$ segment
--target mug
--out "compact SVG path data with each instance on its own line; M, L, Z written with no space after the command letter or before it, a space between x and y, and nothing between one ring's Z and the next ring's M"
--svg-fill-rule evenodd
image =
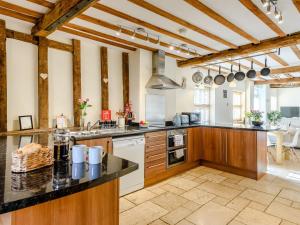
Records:
M85 157L84 157L86 149L87 148L86 145L74 145L72 148L72 159L73 163L83 163Z
M72 166L72 179L74 180L78 180L84 177L85 171L85 163L73 163Z
M90 147L89 150L88 154L89 164L97 164L102 163L102 159L105 155L106 153L104 151L102 146L92 146L94 147Z
M102 166L101 164L90 164L89 167L89 179L92 180L99 178L101 176L101 172Z

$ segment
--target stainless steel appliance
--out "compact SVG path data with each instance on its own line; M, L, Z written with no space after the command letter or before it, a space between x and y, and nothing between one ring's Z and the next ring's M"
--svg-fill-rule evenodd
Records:
M199 112L182 112L182 115L188 115L189 119L189 123L192 124L197 124L201 123L201 113Z
M171 130L167 131L167 167L169 167L177 165L185 162L187 158L187 130L185 129L174 129L176 130Z

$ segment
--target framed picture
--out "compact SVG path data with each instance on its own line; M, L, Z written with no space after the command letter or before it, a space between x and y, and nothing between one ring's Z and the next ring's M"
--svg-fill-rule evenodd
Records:
M33 140L33 136L20 136L19 143L19 148L23 148L25 145L30 144L31 144Z
M19 116L19 120L20 130L28 130L33 129L33 126L32 115L26 115L22 116Z

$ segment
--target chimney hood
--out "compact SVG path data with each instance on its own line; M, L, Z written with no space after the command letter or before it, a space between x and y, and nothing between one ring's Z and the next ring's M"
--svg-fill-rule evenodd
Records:
M183 79L182 85L180 85L171 79L166 76L165 75L165 52L161 50L157 50L159 51L153 52L152 59L152 75L146 85L146 88L155 89L165 90L170 89L175 89L184 88L185 84L185 79Z

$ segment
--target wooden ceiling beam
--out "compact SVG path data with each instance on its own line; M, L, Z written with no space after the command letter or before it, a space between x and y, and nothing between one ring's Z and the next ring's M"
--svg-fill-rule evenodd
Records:
M125 28L122 28L120 31L120 27L102 20L82 14L83 15L78 16L77 18L106 28L123 33L130 36L134 35L134 32ZM149 40L148 41L154 44L159 44L160 46L168 48L171 46L168 43L161 41L158 43L158 39L156 39L137 33L135 34L135 38L145 41ZM191 55L198 55L185 49L177 47L174 47L174 50L178 50L184 53L188 53Z
M279 68L273 69L271 69L271 71L270 75L284 74L293 73L300 72L300 66L290 66L286 67Z
M239 27L232 23L228 20L216 12L199 1L197 0L185 0L185 2L192 6L201 12L205 14L211 18L218 22L229 29L243 37L253 43L259 43L259 40L254 37Z
M24 7L18 6L18 5L7 2L0 0L0 7L9 9L13 11L15 11L21 13L25 15L31 16L35 18L38 18L42 16L43 14L32 10Z
M49 1L45 0L26 0L29 2L34 3L38 5L40 5L44 7L52 9L53 7L54 9L55 4Z
M286 35L281 29L281 28L276 25L268 16L255 5L252 1L253 0L239 0L241 4L242 4L252 13L257 17L264 23L279 36L282 37Z
M179 61L177 66L184 67L199 64L203 64L212 61L220 60L226 58L230 58L239 57L269 50L291 46L300 43L300 33L298 32L282 37L278 37L262 41L258 44L249 44L241 46L237 49L232 49L221 51L217 53L206 55L185 60L186 61Z
M168 19L171 21L181 25L196 32L222 44L231 48L236 48L238 47L234 44L222 38L218 37L218 36L207 31L195 25L168 12L154 5L143 0L127 0L132 3L133 3L138 6L148 10L149 11L156 14Z
M264 63L261 62L254 58L247 58L246 60L250 62L252 61L254 61L252 62L258 66L263 68L264 67Z
M293 0L293 2L299 13L300 13L300 1L298 0Z
M158 50L158 49L143 45L123 39L97 31L89 28L74 24L68 23L70 24L66 24L64 27L70 28L74 30L78 30L78 31L87 33L98 37L107 39L120 43L124 44L128 46L132 46L138 48L145 49L143 50L151 51L153 52ZM170 56L176 58L183 58L183 57L176 55L172 54L168 54ZM167 53L165 54L167 55Z
M11 17L17 19L27 22L35 24L37 22L37 18L27 15L21 13L5 8L0 7L0 14Z
M282 84L291 83L298 82L296 83L300 82L300 77L295 77L293 78L289 78L277 79L273 79L262 81L255 81L254 83L255 85L270 84Z
M296 46L292 46L290 47L299 60L300 60L300 52L299 48L295 45Z
M97 2L99 0L61 0L56 3L54 8L48 13L43 16L39 21L32 29L32 34L34 35L46 37L47 36L53 32L58 28L62 26L73 18L80 14L87 9Z
M82 32L65 27L61 27L57 29L59 30L70 34L71 34L75 35L92 40L99 42L100 42L113 46L132 51L136 51L136 48L135 48L125 45L115 42L110 41L106 39L97 37L93 35L92 35Z
M147 28L157 32L168 36L182 41L208 51L211 52L216 52L218 51L214 49L192 40L180 35L174 33L164 29L152 24L134 17L104 5L99 3L95 4L94 7L99 10L110 14L123 19Z
M267 55L282 66L289 66L289 64L278 55L274 53L270 53Z

